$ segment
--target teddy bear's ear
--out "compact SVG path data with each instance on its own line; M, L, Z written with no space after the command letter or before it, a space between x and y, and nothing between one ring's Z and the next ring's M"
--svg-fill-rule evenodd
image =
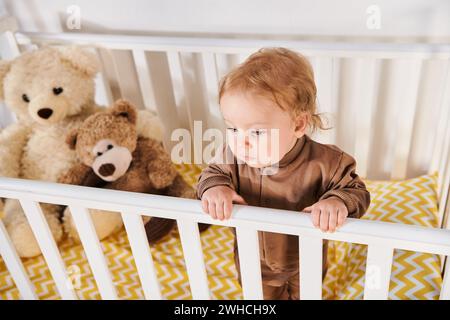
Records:
M4 79L9 71L12 63L11 61L1 60L0 63L0 100L3 100L4 98L4 94L3 90Z
M114 116L127 118L126 119L131 123L136 125L137 119L137 111L135 107L130 103L126 100L120 99L115 102L111 108L110 111Z
M71 150L75 150L78 136L78 129L72 129L68 134L66 138L66 142L69 147Z
M100 69L100 63L96 55L93 53L76 46L67 46L58 49L60 56L62 61L68 63L69 65L77 70L82 72L88 76L93 77Z

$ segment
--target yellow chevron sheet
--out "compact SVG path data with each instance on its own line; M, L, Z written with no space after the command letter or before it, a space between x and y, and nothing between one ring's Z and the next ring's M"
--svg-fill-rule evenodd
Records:
M373 201L369 211L365 217L367 219L436 226L436 176L425 176L403 182L368 182ZM395 254L390 289L390 299L434 299L438 297L441 280L439 273L440 268L438 256L408 252L397 250ZM210 288L213 299L242 299L242 293L236 278L236 271L233 258L233 234L228 227L213 226L203 233L201 237ZM329 271L324 282L323 294L325 299L361 299L363 294L365 260L367 251L364 246L345 243L331 242L329 248ZM191 299L187 274L184 265L182 249L178 233L174 231L151 249L163 295L167 299ZM120 299L143 299L143 294L126 233L122 231L102 241L102 246ZM60 247L61 254L75 289L80 299L101 299L82 247L67 240ZM40 299L60 299L43 256L24 260L24 265L35 287ZM19 293L1 258L0 261L0 299L19 299ZM179 170L190 184L195 184L200 168L193 166L178 166Z
M418 225L429 227L438 227L438 215L436 187L437 183L437 174L421 176L410 180L385 182L381 181L365 181L367 187L371 194L371 205L363 219ZM436 255L400 250L395 250L394 253L389 293L389 299L438 299L442 281L440 270L440 258ZM367 246L349 243L331 241L329 245L328 254L329 269L325 278L323 296L328 299L362 299L364 288L364 278L367 253Z

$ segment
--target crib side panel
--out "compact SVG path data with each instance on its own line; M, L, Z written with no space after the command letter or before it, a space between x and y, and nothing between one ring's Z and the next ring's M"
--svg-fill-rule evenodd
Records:
M152 299L161 300L162 298L161 290L157 276L156 271L144 227L141 216L134 212L123 212L122 217L127 233L127 234L138 271L144 295L146 299Z
M18 289L22 299L32 300L36 300L38 298L36 294L35 289L29 278L22 262L16 251L12 242L2 221L0 219L0 254Z
M89 262L93 274L97 283L102 298L106 300L117 300L117 295L108 266L107 262L102 249L101 245L97 236L95 228L89 213L89 210L80 206L72 205L69 206L72 218L75 224Z
M62 299L73 300L78 299L74 288L70 285L71 281L67 272L63 261L51 231L48 225L39 203L26 198L20 199L20 203L30 224L31 228L49 268L56 285L58 291Z

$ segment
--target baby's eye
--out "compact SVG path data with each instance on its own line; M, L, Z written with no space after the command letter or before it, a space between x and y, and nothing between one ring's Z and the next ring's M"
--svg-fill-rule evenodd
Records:
M251 130L250 134L251 133L254 136L259 136L263 135L267 133L267 130L263 129L260 129L256 130Z
M233 133L237 133L238 131L238 129L234 128L227 128L228 131Z
M22 97L23 101L27 103L29 103L30 102L29 97L25 94L23 94Z

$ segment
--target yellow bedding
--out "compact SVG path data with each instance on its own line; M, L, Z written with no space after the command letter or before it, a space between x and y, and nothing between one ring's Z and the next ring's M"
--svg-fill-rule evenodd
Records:
M435 215L437 210L435 192L436 176L423 176L405 185L374 182L367 182L372 195L372 205L365 218L389 221L395 221L432 226L436 225ZM439 259L434 255L414 253L397 250L395 254L390 292L390 299L434 299L438 297L441 283ZM201 237L210 288L213 299L242 299L242 292L236 278L236 271L233 258L233 234L229 228L212 225ZM361 299L363 290L366 250L364 246L345 243L331 242L329 248L329 271L324 281L323 293L324 299ZM178 231L174 231L151 249L163 295L167 299L191 299L190 291ZM125 231L121 231L101 242L109 265L118 294L121 299L143 299L143 294ZM79 299L101 299L82 247L67 240L60 247L61 254ZM59 299L56 288L45 262L44 257L39 257L24 260L24 264L40 299ZM19 293L1 258L0 261L0 299L19 299ZM401 192L409 200L413 197L421 199L412 201L415 205L424 207L426 211L412 210L396 198L389 205L387 193L394 194ZM194 166L178 166L179 170L188 182L194 185L201 169Z

